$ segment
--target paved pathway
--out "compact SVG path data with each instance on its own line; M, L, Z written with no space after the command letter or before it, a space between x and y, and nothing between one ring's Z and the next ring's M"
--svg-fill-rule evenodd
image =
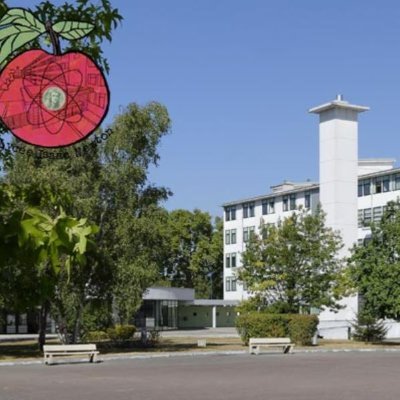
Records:
M393 400L398 398L400 383L398 371L400 364L400 354L396 353L316 353L291 355L273 354L254 356L244 355L193 357L181 357L108 361L98 364L81 363L52 366L35 365L27 366L0 367L0 400L82 399L111 400L212 400L264 400L268 399L279 400Z

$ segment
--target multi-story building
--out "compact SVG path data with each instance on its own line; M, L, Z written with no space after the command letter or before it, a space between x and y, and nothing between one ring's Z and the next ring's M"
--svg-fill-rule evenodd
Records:
M300 206L313 212L319 203L326 214L326 224L340 232L345 245L340 255L344 257L355 243L360 244L370 236L370 223L379 221L388 202L400 198L400 168L394 168L394 159L378 159L358 160L358 113L369 110L368 108L349 104L339 96L335 101L310 109L311 113L320 114L320 183L310 181L298 183L287 181L272 187L270 193L250 198L227 202L223 205L224 209L224 300L243 300L250 296L243 283L237 280L236 273L241 266L241 255L246 247L246 243L253 233L258 234L263 224L274 224L296 212ZM343 300L345 308L337 313L323 311L320 315L320 328L325 337L347 337L349 328L358 309L358 295ZM400 331L399 325L392 323L389 327L389 335L398 335Z

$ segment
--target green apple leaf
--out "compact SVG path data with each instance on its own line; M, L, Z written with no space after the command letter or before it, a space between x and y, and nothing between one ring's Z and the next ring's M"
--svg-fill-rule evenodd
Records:
M19 32L10 35L0 42L0 66L8 58L10 54L27 43L33 40L41 34L35 31Z
M45 26L42 22L37 19L32 13L24 9L20 8L11 8L4 14L0 21L0 30L10 25L13 26L22 26L27 27L36 32L43 33L46 31Z
M80 39L87 35L96 27L92 24L87 22L71 21L60 21L53 25L53 29L56 33L60 34L63 38L69 40L73 40Z
M33 14L26 10L19 8L12 8L7 11L0 20L0 65L16 50L34 39L46 31L45 25L35 18Z

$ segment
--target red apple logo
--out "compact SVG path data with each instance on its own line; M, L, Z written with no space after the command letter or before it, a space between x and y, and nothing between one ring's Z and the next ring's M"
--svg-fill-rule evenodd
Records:
M24 44L43 33L48 33L53 44L54 54L50 54L42 50L32 50L24 52L10 61L0 72L0 116L3 122L16 137L23 141L33 145L45 147L59 147L71 145L87 137L96 130L107 114L109 103L109 89L103 72L89 56L80 52L61 53L58 35L68 39L82 37L91 31L94 26L86 22L64 21L53 24L49 23L43 24L27 11L22 9L10 9L0 21L0 33L5 29L20 27L23 34ZM0 45L0 63L5 58L5 54L13 52L16 48L4 48L4 40ZM27 28L32 30L30 39L26 32L28 22L31 25Z

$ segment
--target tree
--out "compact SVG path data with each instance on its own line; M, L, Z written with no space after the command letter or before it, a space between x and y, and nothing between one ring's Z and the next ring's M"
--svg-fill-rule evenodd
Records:
M338 285L342 271L342 263L338 256L338 252L342 245L340 235L325 226L325 215L319 208L314 215L302 210L281 221L276 225L263 225L261 236L253 235L242 255L242 266L238 273L238 279L247 284L248 290L259 298L264 300L267 305L273 305L277 310L290 313L309 312L311 307L328 307L334 309L339 307L337 301L340 296Z
M400 201L388 203L387 208L380 222L371 225L371 238L363 245L355 247L354 246L349 270L353 285L362 297L362 310L370 316L380 319L389 318L400 320Z
M55 219L35 208L23 206L21 200L9 185L1 184L0 189L0 270L3 286L1 294L8 293L7 297L3 299L3 303L8 304L14 298L14 309L24 308L20 304L33 303L40 306L39 331L39 344L41 349L45 342L45 333L47 317L54 294L58 277L63 271L69 278L72 265L84 266L87 262L86 253L88 248L94 246L90 238L98 229L94 226L88 225L86 219L79 220L69 216L61 209ZM27 294L22 291L28 289Z
M173 286L190 288L194 288L198 298L222 296L223 243L222 245L222 222L217 218L215 227L213 226L210 215L197 209L192 212L188 210L181 209L170 212L168 219L167 231L165 231L167 247L165 252L167 256L163 265L164 273Z
M163 135L168 132L170 122L166 108L157 103L151 103L143 107L132 104L116 117L110 127L112 133L107 141L96 145L95 138L69 149L70 159L46 159L30 157L26 154L15 154L5 172L4 181L29 195L24 201L54 216L54 205L62 206L67 214L79 218L83 215L99 228L96 238L97 249L95 254L90 254L90 261L85 268L71 267L71 278L60 275L54 297L52 316L57 318L58 325L64 327L73 341L79 339L79 331L85 330L82 319L94 303L109 311L113 300L120 321L126 322L133 317L134 312L141 304L142 293L159 278L159 267L162 257L164 227L162 221L166 214L158 204L171 194L168 189L150 184L147 177L149 167L158 161L157 147Z

